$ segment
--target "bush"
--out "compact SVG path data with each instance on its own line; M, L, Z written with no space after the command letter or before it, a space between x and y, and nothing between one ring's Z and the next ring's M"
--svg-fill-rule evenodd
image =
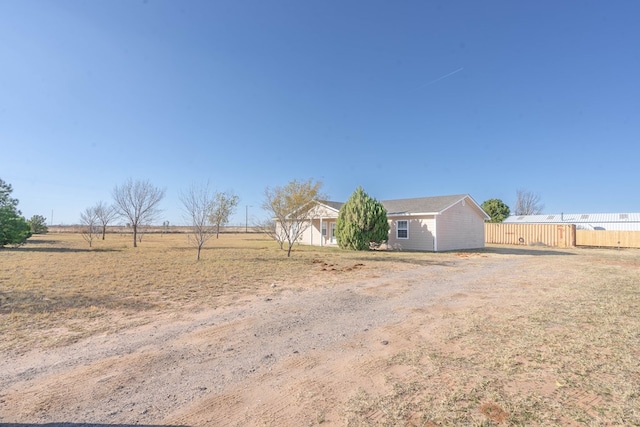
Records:
M22 245L31 235L31 228L28 222L22 217L20 212L17 208L18 200L11 197L12 189L11 185L0 179L0 248L9 245Z
M46 218L40 215L34 215L28 222L30 225L32 234L44 234L48 233L48 228L46 224Z
M3 247L7 245L22 245L31 235L31 227L24 218L20 216L18 211L12 206L2 206L0 209L0 247Z

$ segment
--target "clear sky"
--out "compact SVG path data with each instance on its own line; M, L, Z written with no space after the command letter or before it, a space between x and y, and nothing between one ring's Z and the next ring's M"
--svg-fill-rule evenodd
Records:
M91 0L0 0L0 178L12 184L23 216L42 215L55 224L77 224L81 211L101 200L110 202L113 188L130 178L146 180L167 190L159 223L185 224L178 195L192 184L206 182L219 191L234 191L242 200L232 223L243 224L248 210L250 222L266 217L260 208L265 187L311 178L322 181L331 201L345 201L359 185L379 200L468 193L479 203L497 197L513 208L518 188L540 194L545 213L640 212L640 1L534 1L224 0Z

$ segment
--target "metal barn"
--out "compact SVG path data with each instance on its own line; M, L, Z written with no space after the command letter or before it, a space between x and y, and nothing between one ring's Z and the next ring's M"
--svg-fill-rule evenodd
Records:
M561 213L559 214L529 215L517 216L513 215L504 220L503 223L524 224L575 224L577 230L598 230L621 231L640 231L640 213L597 213L569 214Z

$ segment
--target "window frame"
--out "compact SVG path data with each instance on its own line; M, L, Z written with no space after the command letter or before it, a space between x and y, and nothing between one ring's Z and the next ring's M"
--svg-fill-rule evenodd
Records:
M404 239L409 239L409 221L407 220L396 220L396 238L406 240ZM400 231L404 231L406 234L404 237L400 235ZM405 223L407 227L402 227L401 229L400 225L401 223Z

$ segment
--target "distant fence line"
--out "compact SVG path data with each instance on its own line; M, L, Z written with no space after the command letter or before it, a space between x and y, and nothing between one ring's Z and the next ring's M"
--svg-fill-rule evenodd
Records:
M190 233L194 230L189 226L144 226L138 228L138 232L157 234L168 233ZM81 233L86 230L86 226L78 225L55 225L47 227L50 233ZM220 233L260 233L261 231L259 227L231 226L220 227ZM110 234L123 234L132 233L133 229L131 227L118 225L120 226L107 226L106 232ZM99 227L100 232L103 230Z
M580 230L573 224L528 224L496 223L485 223L485 243L492 244L521 245L539 245L557 247L573 247L577 246L602 247L640 248L640 231Z

